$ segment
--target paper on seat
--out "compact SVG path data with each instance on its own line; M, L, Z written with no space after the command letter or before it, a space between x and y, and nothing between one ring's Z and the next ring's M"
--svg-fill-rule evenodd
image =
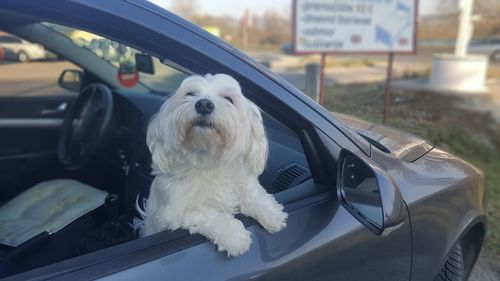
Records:
M104 204L107 193L72 179L58 179L42 182L21 193L12 199L0 208L0 244L15 247L39 234L44 231L51 233L55 233L82 216Z

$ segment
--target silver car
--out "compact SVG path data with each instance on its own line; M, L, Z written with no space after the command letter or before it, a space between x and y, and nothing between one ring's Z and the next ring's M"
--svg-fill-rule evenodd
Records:
M473 40L469 46L469 53L487 55L490 59L492 61L496 61L500 59L500 38L485 38L481 39Z
M4 34L6 35L0 35L0 47L3 48L5 55L5 59L16 60L23 62L28 62L32 60L46 59L46 52L43 46L38 44L32 43L12 35Z

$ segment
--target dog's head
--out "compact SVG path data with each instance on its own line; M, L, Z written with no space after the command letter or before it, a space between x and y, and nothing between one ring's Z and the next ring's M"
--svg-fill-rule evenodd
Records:
M263 171L267 159L268 147L259 108L243 96L238 82L229 75L221 74L212 75L208 74L202 77L197 75L186 78L177 90L162 106L160 111L150 122L147 134L147 144L152 154L154 167L164 172L172 171L175 167L186 166L211 165L241 158L251 174L258 175Z

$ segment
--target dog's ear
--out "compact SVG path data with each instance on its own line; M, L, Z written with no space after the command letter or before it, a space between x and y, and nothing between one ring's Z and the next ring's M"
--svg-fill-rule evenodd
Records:
M248 119L250 128L249 139L247 143L247 148L245 154L245 161L250 171L254 175L260 175L263 171L265 167L267 161L268 153L268 143L263 124L263 122L260 110L252 101L248 101L247 118Z
M153 170L158 169L165 173L168 171L172 161L166 157L168 149L166 141L166 137L162 128L165 125L162 125L161 119L158 114L153 117L148 126L146 140L147 145L152 155L152 160Z

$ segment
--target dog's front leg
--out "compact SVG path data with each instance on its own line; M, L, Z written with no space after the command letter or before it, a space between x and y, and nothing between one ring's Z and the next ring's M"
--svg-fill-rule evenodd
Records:
M251 242L250 232L247 231L241 221L235 219L232 215L212 209L204 209L202 210L191 211L186 214L184 224L191 234L198 233L207 237L217 245L219 251L227 251L228 256L237 256L243 254L249 249Z
M286 225L287 214L283 210L283 206L277 202L273 196L267 193L257 180L252 179L249 184L250 185L244 187L243 190L240 206L240 210L242 214L252 217L258 221L266 230L272 233L277 232L284 228Z

